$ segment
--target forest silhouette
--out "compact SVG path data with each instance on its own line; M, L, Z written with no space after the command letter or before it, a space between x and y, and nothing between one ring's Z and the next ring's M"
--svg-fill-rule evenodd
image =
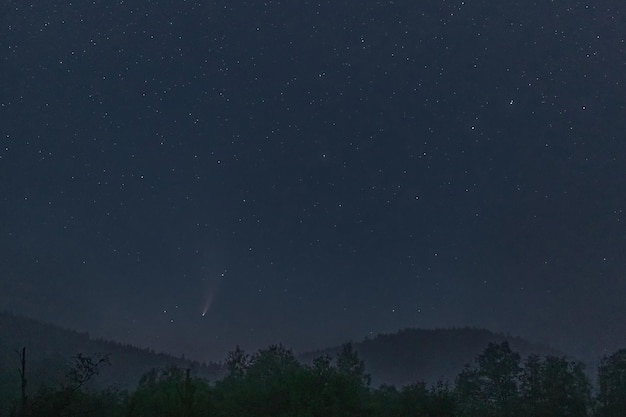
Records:
M50 324L0 312L0 416L22 417L53 416L187 416L308 416L413 416L506 417L529 416L581 416L608 417L623 416L626 409L626 348L601 359L597 367L586 369L584 364L558 351L517 338L480 329L406 329L393 334L382 334L358 343L347 343L338 347L297 355L283 345L273 345L249 354L238 346L220 362L204 363L90 337L87 333L65 330Z
M227 372L223 378L213 381L194 375L190 368L184 369L174 366L150 370L142 376L136 388L130 390L111 387L96 390L90 383L110 364L108 355L76 355L66 371L64 378L55 385L42 385L34 395L27 395L28 377L26 351L22 349L19 373L21 390L20 398L12 401L10 411L11 417L62 416L225 416L253 417L273 416L386 416L457 416L496 417L622 416L626 406L626 348L603 358L598 369L597 385L593 386L582 363L565 357L530 355L523 359L520 354L510 348L508 340L500 343L489 343L482 353L463 369L452 384L441 382L429 385L419 381L399 387L388 385L372 386L370 376L352 343L343 344L334 357L322 354L306 364L298 360L290 349L275 344L250 355L238 347L229 353L225 361Z

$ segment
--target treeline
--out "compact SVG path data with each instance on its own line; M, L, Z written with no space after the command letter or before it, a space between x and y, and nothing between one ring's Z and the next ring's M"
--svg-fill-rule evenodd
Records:
M508 342L492 343L469 365L460 373L452 385L440 383L429 386L423 383L414 383L401 388L385 385L373 389L364 365L351 344L343 345L336 357L320 356L307 365L299 362L291 351L281 346L272 346L250 355L238 348L228 354L227 361L228 375L212 383L185 370L174 367L151 371L145 374L134 391L112 389L96 391L88 388L88 383L108 361L106 357L93 358L79 355L67 373L65 381L54 387L43 388L31 397L25 395L13 404L12 417L56 416L193 417L199 416L232 417L331 417L335 416L426 417L495 417L624 416L626 412L626 348L602 359L598 372L598 384L594 388L586 375L582 363L555 356L529 356L523 361L518 353L510 349Z

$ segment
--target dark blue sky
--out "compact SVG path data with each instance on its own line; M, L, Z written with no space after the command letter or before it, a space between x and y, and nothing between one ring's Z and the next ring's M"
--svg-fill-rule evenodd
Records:
M546 342L575 353L594 355L626 346L626 60L625 6L619 0L592 5L578 2L406 1L109 1L75 2L40 0L31 4L9 1L2 4L0 42L0 308L123 341L206 359L220 359L238 343L249 350L280 341L300 351L407 327L481 326Z

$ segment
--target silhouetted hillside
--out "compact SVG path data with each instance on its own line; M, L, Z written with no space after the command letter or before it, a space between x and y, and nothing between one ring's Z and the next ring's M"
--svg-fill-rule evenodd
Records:
M485 348L491 342L509 341L511 348L524 356L531 354L563 356L563 353L542 345L535 344L518 337L514 337L481 329L467 328L457 329L405 329L393 334L381 334L372 339L368 338L361 342L354 344L356 350L365 363L366 371L371 374L373 385L386 384L401 386L420 381L433 384L439 380L447 380L452 382L465 365L473 361ZM339 347L307 353L301 356L302 360L307 362L318 356L327 354L333 356L339 351Z
M161 353L108 341L90 338L89 334L69 330L35 320L13 315L5 312L0 312L0 399L15 398L19 395L19 352L22 347L26 347L28 389L29 393L34 393L43 385L56 385L63 379L74 357L79 353L87 355L109 355L111 366L103 366L101 374L94 379L94 386L99 387L115 386L121 388L134 388L143 374L154 368L162 368L173 365L182 368L190 368L194 374L213 380L221 376L221 367L217 364L205 364ZM0 401L0 406L5 407L4 401Z

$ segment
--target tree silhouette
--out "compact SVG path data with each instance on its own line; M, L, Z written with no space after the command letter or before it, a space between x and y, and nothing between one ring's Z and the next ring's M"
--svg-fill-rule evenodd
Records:
M536 356L531 356L526 360L521 379L521 395L526 414L539 417L557 417L561 416L582 417L587 416L590 408L591 397L590 392L590 384L584 372L582 363L569 361L564 358L549 356L542 360Z
M226 360L227 367L230 377L242 377L250 365L250 359L248 355L238 346L236 346L235 350L228 353Z
M509 345L506 341L499 344L490 343L482 354L478 356L474 365L463 370L457 379L456 389L460 404L460 413L464 416L486 416L509 417L516 416L518 412L519 399L518 386L521 372L520 363L520 355L510 349Z
M620 417L624 416L624 410L626 410L626 349L621 349L610 356L602 359L598 371L598 383L599 387L598 400L598 410L597 415L600 417Z
M341 374L354 378L364 385L369 386L371 379L370 375L365 372L365 366L363 361L359 358L357 353L354 349L352 343L347 343L342 345L340 350L336 358L337 371Z
M64 381L60 383L58 388L44 387L35 395L30 403L29 415L34 417L39 416L53 417L65 415L84 414L88 412L93 415L106 415L110 414L109 406L116 404L118 393L112 390L97 392L91 392L86 389L88 383L100 373L102 366L110 364L108 355L100 355L88 356L80 353L75 356L73 365L67 370Z

